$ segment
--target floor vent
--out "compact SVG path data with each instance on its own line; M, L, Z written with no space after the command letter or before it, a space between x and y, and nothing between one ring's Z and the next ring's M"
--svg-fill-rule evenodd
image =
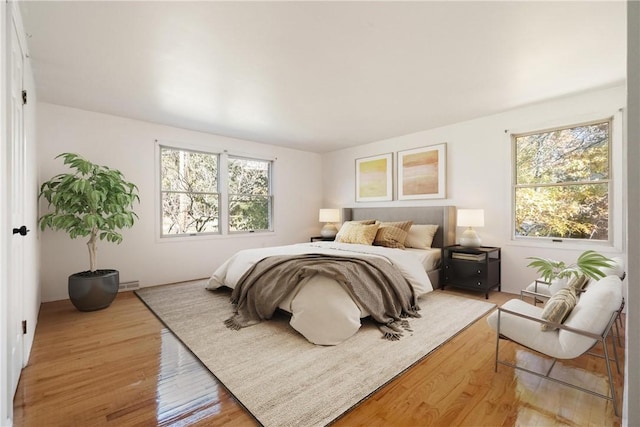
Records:
M124 291L128 291L132 290L139 289L139 281L135 280L137 281L121 282L120 281L119 288L118 292Z

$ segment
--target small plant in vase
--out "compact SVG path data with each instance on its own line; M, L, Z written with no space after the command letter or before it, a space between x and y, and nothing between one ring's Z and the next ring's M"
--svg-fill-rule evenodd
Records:
M39 217L40 229L65 230L72 239L79 237L90 237L87 243L89 254L89 270L69 276L69 296L75 307L82 311L93 311L108 307L116 296L119 285L119 271L110 269L106 270L97 270L97 239L104 240L118 244L123 240L119 230L133 226L136 215L132 209L134 202L139 201L137 185L125 180L120 171L95 164L74 153L62 153L55 158L64 158L64 164L69 166L74 172L56 175L41 185L39 197L46 200L54 210Z

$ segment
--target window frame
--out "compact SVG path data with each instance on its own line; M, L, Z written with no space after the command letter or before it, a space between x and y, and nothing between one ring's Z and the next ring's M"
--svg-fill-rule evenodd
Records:
M273 186L273 171L274 161L270 160L251 157L244 155L237 155L225 153L225 166L226 172L225 183L226 189L225 193L226 201L226 230L229 235L272 232L274 231L273 222L274 203ZM268 164L268 192L267 196L268 202L268 218L269 228L267 229L253 230L231 230L230 225L230 197L231 199L230 185L229 168L228 166L230 158L261 162L264 162Z
M527 246L547 247L560 245L566 248L584 249L589 246L597 250L608 248L622 251L623 238L622 234L623 224L622 212L623 208L622 201L623 170L622 159L623 136L622 129L622 107L615 112L606 112L596 113L586 116L565 119L539 125L534 125L518 130L505 130L510 145L511 155L510 208L509 234L512 244ZM524 136L548 132L561 129L568 129L603 122L609 122L609 145L608 150L609 176L607 180L593 181L586 181L587 184L608 183L608 240L598 240L571 238L520 236L516 235L516 189L524 187L557 186L565 186L563 183L518 185L516 180L517 176L517 159L516 138ZM566 186L579 185L579 182L572 182Z
M156 224L154 233L156 242L161 243L171 242L190 241L202 239L238 238L275 233L275 202L273 173L276 159L245 153L231 153L227 150L199 144L193 144L171 140L161 140L155 139L155 186L156 190L155 211ZM165 148L209 154L218 156L218 169L217 173L218 183L219 205L218 232L194 233L170 235L163 235L162 181L162 152L161 148ZM231 157L270 162L269 181L270 211L270 230L234 231L230 233L229 226L228 167L228 159L231 155Z
M158 151L157 166L159 171L158 175L159 197L158 209L159 221L159 233L161 239L170 239L201 236L214 236L222 234L222 208L223 202L222 198L220 174L221 158L220 153L206 151L201 149L158 143ZM166 190L162 188L162 149L168 149L176 151L187 151L192 153L196 153L214 156L216 157L217 171L216 169L217 183L217 192L213 193L207 192L194 192L191 194L215 194L218 198L218 232L210 232L169 234L165 234L163 228L164 221L163 208L163 194Z

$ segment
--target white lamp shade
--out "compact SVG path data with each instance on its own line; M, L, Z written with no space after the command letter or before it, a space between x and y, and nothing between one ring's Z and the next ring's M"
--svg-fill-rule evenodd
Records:
M457 209L457 225L467 227L484 227L484 209Z
M320 209L319 214L319 222L329 222L331 223L340 221L340 210L338 209Z

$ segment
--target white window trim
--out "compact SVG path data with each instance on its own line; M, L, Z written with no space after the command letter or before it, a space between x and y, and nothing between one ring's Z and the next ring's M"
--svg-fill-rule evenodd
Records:
M625 171L625 167L623 163L623 152L625 145L623 129L623 108L613 111L606 111L579 116L574 116L505 131L505 137L511 153L510 160L510 177L508 181L510 198L509 202L510 210L510 219L507 225L507 234L510 238L510 245L530 247L574 249L581 250L592 249L604 252L622 252L624 244L623 234L624 222L624 209L622 195L624 190L623 185L623 178ZM611 117L610 150L610 178L611 182L609 198L610 202L609 241L601 241L573 239L559 239L524 237L515 237L515 158L516 154L512 136L558 128L569 127L578 124L610 119Z
M275 201L272 207L271 230L262 230L251 232L229 232L228 225L228 202L227 181L228 177L224 174L219 173L220 202L219 233L203 233L192 235L162 236L162 215L161 162L161 147L167 147L220 155L218 168L220 172L224 162L225 171L228 156L239 157L271 162L270 190L273 198L273 178L276 158L272 158L240 152L230 152L226 149L200 144L196 144L180 141L161 139L155 139L154 144L154 157L155 161L154 184L155 201L154 206L154 216L155 220L154 229L155 243L190 242L202 240L214 240L234 238L254 238L258 236L272 236L276 234L275 215Z

